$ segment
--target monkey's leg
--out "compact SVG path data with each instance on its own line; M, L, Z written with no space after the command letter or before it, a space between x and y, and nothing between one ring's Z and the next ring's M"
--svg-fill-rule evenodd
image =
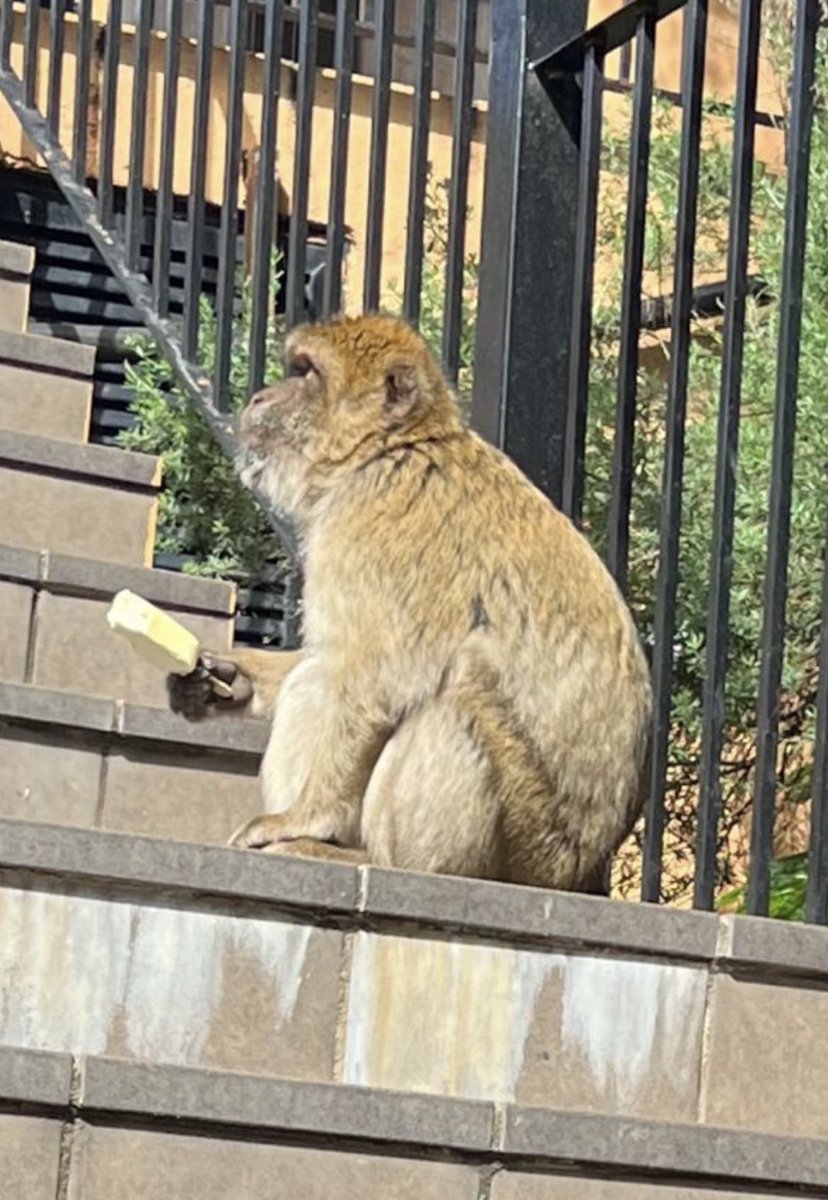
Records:
M485 652L468 647L458 654L445 690L402 724L387 744L370 779L363 802L362 839L372 862L405 869L496 879L539 886L568 888L574 886L597 865L584 859L582 834L571 804L557 794L544 762L500 688L498 671L485 661Z
M402 724L386 745L371 776L363 801L362 836L371 863L416 871L491 878L499 877L501 850L498 833L500 800L493 782L488 751L474 731L466 713L450 693L437 698Z
M266 813L243 826L231 839L231 845L260 849L273 844L307 838L348 848L358 848L360 807L367 780L389 733L384 714L370 709L359 689L337 684L319 661L309 656L288 676L278 696L271 736L262 765L261 777Z

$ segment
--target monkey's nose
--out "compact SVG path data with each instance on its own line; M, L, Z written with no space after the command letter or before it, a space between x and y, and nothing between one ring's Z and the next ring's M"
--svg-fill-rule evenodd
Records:
M252 409L266 402L270 397L269 391L265 389L256 393L250 398L248 406Z

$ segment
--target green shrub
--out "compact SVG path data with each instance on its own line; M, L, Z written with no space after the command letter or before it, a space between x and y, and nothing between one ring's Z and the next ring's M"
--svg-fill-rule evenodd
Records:
M150 339L138 339L133 346L137 361L126 364L126 379L135 396L129 410L135 415L135 426L123 433L119 441L126 448L163 456L164 486L161 496L156 545L157 552L188 556L187 572L206 575L256 575L265 563L281 561L283 553L261 509L241 484L232 463L217 444L206 423L175 383L171 368ZM231 410L238 411L246 404L249 349L250 311L250 288L246 285L241 288L241 304L234 330L230 383ZM214 363L216 320L208 299L202 297L199 339L199 362L209 374ZM283 332L274 319L267 332L267 379L280 379ZM279 279L276 265L271 278Z

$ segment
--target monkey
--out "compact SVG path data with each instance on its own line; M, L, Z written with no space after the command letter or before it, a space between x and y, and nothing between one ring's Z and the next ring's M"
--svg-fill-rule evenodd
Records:
M241 477L292 519L299 534L304 579L303 644L300 660L275 687L267 663L279 655L204 656L190 675L168 677L171 708L193 720L229 711L273 717L260 774L265 813L234 832L232 846L569 890L590 890L641 810L652 706L649 668L628 606L598 554L583 535L509 459L467 427L443 371L421 336L397 317L345 316L296 328L286 340L286 378L252 396L240 420Z

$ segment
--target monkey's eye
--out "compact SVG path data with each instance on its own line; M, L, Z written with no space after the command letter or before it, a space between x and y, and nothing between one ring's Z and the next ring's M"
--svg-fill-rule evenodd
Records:
M298 355L289 362L288 373L289 377L296 378L306 377L314 370L313 363L307 355Z

